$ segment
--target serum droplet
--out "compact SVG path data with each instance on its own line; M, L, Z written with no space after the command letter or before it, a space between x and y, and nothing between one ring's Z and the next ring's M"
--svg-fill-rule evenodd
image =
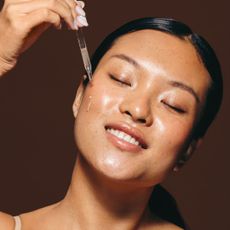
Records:
M87 112L89 112L92 102L92 96L89 96L89 103L87 108Z

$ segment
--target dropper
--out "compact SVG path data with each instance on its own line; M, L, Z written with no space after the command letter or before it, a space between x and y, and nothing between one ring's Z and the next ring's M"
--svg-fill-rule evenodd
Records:
M82 28L78 28L78 30L76 30L76 33L80 49L82 58L83 60L84 67L86 71L89 81L93 80L92 79L92 67L88 51L86 44L86 43Z

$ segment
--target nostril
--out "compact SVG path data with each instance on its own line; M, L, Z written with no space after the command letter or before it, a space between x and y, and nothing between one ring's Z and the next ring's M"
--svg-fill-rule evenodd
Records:
M126 114L130 116L132 116L130 112L129 111L125 111L125 115Z
M147 122L145 118L136 118L138 117L135 118L129 111L125 111L125 114L129 115L131 117L137 121L137 122L145 124Z
M137 120L141 123L146 123L146 120L144 119L139 119Z

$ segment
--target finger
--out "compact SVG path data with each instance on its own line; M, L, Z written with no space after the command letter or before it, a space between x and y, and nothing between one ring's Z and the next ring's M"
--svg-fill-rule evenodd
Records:
M72 12L73 17L75 18L77 15L76 11L75 10L76 5L77 6L76 2L73 0L65 0L66 2L69 6Z
M69 5L70 6L72 10L72 14L74 15L74 21L75 19L74 24L75 28L78 29L78 27L87 26L88 24L86 19L82 19L84 22L84 26L83 24L78 22L80 20L76 19L79 15L80 16L86 17L86 14L82 7L84 7L84 2L80 1L82 2L71 0L66 0Z
M5 0L4 4L2 9L4 10L7 6L8 8L8 5L25 3L30 1L32 0L20 0L22 1L16 0Z
M76 11L77 15L80 15L85 17L86 15L85 11L79 6L77 5L75 8L75 13Z
M74 21L74 24L75 28L87 26L86 27L89 25L87 21L86 17L79 15L81 16L77 16Z
M84 8L85 6L85 2L84 1L80 1L74 0L77 4L78 6L79 4L81 8Z
M74 29L73 26L73 22L74 18L68 4L65 2L61 3L62 0L61 1L55 0L34 0L30 2L23 3L17 6L17 12L21 12L21 14L27 14L40 9L46 9L50 10L59 15L62 17L69 26L70 28Z
M67 0L55 0L57 1L61 4L64 6L62 7L64 7L72 13L72 16L74 19L75 15L73 13L74 12L74 8L75 6L74 5L70 5Z
M85 3L81 1L67 0L66 0L69 5L73 10L74 8L73 12L75 20L74 18L74 26L77 30L78 28L79 27L88 26L88 23L86 18L86 14L82 7L84 7Z
M61 23L61 19L60 15L56 13L51 10L48 10L47 8L43 8L32 12L27 15L26 14L25 21L27 22L24 26L26 27L28 31L35 27L40 25L43 23L48 23L53 25L57 28L60 28Z
M26 2L32 1L30 0L5 0L4 4L13 4Z
M74 19L77 15L76 16L75 5L74 1L73 4L72 4L67 1L71 1L69 0L56 0L60 2L61 5L62 3L64 7L69 10L69 13L70 11L72 15L71 22L71 27L69 24L70 29L71 28L73 27L73 23Z

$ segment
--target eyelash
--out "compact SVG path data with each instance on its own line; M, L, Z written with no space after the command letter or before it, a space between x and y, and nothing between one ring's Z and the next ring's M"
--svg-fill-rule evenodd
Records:
M170 109L178 113L178 114L182 114L186 113L186 111L180 108L173 106L169 104L164 101L161 102ZM120 85L131 86L131 84L120 80L113 75L111 74L109 74L109 77L113 80L120 84Z
M122 81L114 76L115 75L109 74L109 77L113 80L120 84L120 85L131 86L131 84L127 82L123 81Z
M168 107L170 109L171 109L180 114L185 114L186 112L186 111L180 108L173 106L169 104L164 101L161 102Z

